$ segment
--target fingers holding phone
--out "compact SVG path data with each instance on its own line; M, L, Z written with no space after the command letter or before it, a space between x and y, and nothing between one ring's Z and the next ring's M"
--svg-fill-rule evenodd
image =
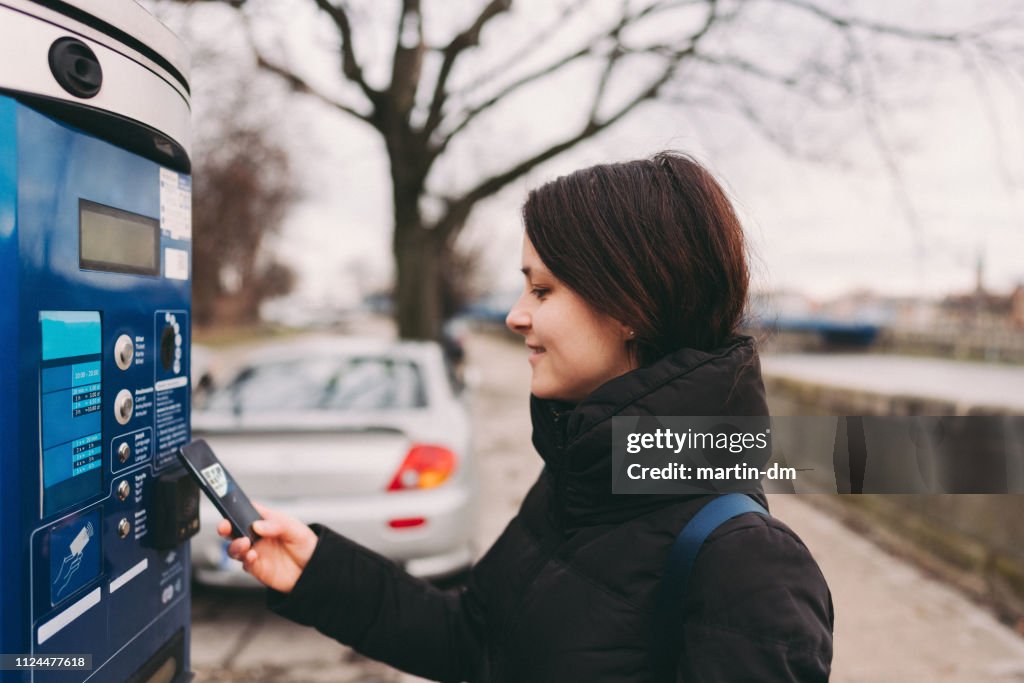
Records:
M179 449L178 456L201 489L225 518L218 526L218 533L224 537L233 539L228 547L228 555L243 562L244 569L267 586L282 592L290 592L312 554L317 542L317 536L307 525L280 512L261 506L254 506L205 441L198 438Z
M227 550L229 556L242 562L245 570L270 588L286 593L291 591L313 553L318 539L316 535L307 525L296 519L277 511L258 504L253 505L264 519L254 522L253 529L260 538L253 545L248 537L233 538L231 524L226 520L220 521L217 532L226 539L232 539Z

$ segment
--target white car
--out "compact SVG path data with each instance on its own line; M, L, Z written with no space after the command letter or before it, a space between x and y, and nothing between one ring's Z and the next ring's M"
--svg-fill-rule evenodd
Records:
M440 347L435 343L323 337L274 344L246 355L231 378L210 390L192 413L193 435L205 439L250 498L308 523L318 522L403 565L412 575L435 580L459 574L471 565L478 503L478 489L468 410L452 385ZM196 580L211 585L257 586L257 582L226 554L226 543L215 532L220 515L204 497L201 512L201 530L192 542L192 559Z

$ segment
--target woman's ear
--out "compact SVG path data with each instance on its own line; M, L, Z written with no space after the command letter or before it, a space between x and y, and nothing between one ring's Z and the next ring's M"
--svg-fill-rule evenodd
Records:
M634 369L640 365L639 358L639 348L637 343L637 334L635 329L627 325L620 325L620 333L628 356L630 367Z

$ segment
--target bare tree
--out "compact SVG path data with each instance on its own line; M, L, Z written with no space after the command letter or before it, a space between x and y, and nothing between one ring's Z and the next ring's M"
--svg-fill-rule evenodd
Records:
M194 163L193 312L198 325L245 325L257 322L262 301L289 293L296 282L290 267L277 261L267 247L268 240L279 231L287 212L298 196L290 173L288 154L264 123L255 118L225 115L204 133L217 141L199 145ZM253 107L243 98L233 100L237 107Z
M920 17L904 26L850 13L847 4L817 0L564 0L552 21L484 68L470 68L485 46L503 41L502 23L511 20L512 0L480 0L476 13L436 45L424 40L427 9L420 0L397 0L397 19L390 34L389 69L367 60L367 12L384 13L382 0L362 5L342 0L311 0L331 23L338 50L338 72L345 86L340 96L327 92L254 37L251 41L259 68L278 76L295 92L315 97L340 113L362 122L382 138L390 164L394 223L393 252L396 271L396 318L402 338L437 338L442 318L443 264L452 262L448 255L475 205L533 169L618 123L653 100L737 112L766 137L791 152L800 153L800 140L787 121L771 116L764 94L776 91L800 102L799 107L828 108L859 101L862 117L895 181L901 172L879 122L880 100L875 93L871 40L905 41L963 56L966 61L1020 59L1019 40L1008 32L1021 26L1016 12L968 28L930 29L919 26ZM588 98L579 102L575 127L539 149L519 150L522 157L456 191L433 187L432 174L454 144L486 114L531 87L583 66L592 82ZM215 0L237 7L248 21L259 14L256 0ZM574 34L567 28L584 15L599 29ZM815 35L817 43L798 50L792 37ZM910 224L916 224L908 199L903 202ZM757 50L739 36L753 36Z

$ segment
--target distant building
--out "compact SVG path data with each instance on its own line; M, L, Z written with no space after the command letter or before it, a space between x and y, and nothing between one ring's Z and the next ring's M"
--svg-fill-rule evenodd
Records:
M941 304L942 315L949 322L966 327L978 327L1003 326L1009 324L1014 318L1014 296L1021 299L1020 286L1014 293L1006 295L993 294L983 289L976 289L973 293L950 295L944 298ZM1024 306L1024 304L1018 303L1018 307Z
M1024 325L1024 284L1020 284L1010 293L1006 295L994 294L985 287L985 265L984 252L979 248L975 270L975 286L973 292L950 295L943 299L940 305L940 323L963 329L969 328L977 330L1003 330Z
M900 296L879 294L869 290L863 289L853 291L828 301L821 306L821 313L831 319L879 325L885 328L924 329L931 327L940 316L937 301L913 296Z
M1014 327L1020 329L1024 328L1024 283L1019 283L1010 296L1011 304L1010 319Z

